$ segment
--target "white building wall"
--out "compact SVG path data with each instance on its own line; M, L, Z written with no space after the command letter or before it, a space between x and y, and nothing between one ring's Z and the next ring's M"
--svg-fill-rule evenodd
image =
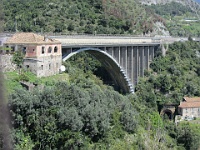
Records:
M193 117L191 118L196 117L200 117L200 108L180 108L180 109L179 113L184 117Z

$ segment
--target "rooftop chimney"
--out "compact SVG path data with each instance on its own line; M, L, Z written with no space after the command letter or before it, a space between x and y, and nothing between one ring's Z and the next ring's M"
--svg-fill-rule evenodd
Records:
M44 40L46 43L48 39L46 35L44 35Z

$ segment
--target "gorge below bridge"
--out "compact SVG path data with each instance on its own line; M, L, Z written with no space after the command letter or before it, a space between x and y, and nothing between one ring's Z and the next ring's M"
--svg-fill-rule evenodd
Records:
M80 36L76 35L74 36L52 36L50 37L57 40L62 43L62 55L63 61L65 61L74 55L84 51L89 53L95 57L96 59L100 61L110 75L113 81L116 86L120 87L123 93L134 93L134 87L137 83L140 77L144 77L144 73L145 69L148 70L151 62L154 58L156 53L160 48L164 56L166 48L165 50L164 44L169 43L173 43L174 41L187 40L186 38L182 39L178 38L166 37L146 37L112 36L88 36L84 35Z

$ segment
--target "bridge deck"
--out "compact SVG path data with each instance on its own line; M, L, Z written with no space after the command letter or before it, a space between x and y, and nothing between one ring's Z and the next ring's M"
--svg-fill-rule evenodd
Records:
M168 36L164 37L160 36L156 37L142 37L124 36L102 36L96 35L98 36L90 35L77 35L73 36L51 36L49 37L58 40L62 43L62 46L66 46L71 45L69 46L77 45L75 46L82 45L92 45L90 46L97 45L138 45L154 45L166 43L172 43L176 41L186 41L189 39L185 37L174 37Z
M161 43L161 39L157 38L143 37L145 38L135 37L117 37L111 36L113 37L95 36L60 36L61 37L55 36L57 37L50 37L57 40L61 42L62 44L62 46L73 45L77 45L75 46L82 45L127 45L140 44L144 45L148 44L159 44Z

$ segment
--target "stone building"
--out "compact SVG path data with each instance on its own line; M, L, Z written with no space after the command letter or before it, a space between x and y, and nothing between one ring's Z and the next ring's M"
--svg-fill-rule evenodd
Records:
M24 62L24 64L23 62L24 67L28 69L39 77L48 76L54 75L59 73L59 70L61 66L62 60L61 42L55 40L50 38L32 33L17 33L10 37L4 44L4 46L9 47L10 47L12 51L15 51L19 50L25 53Z
M182 102L180 102L180 105L178 107L178 112L184 120L185 119L193 119L195 117L200 117L200 97L188 98L190 97L184 97Z
M0 46L4 46L3 45L6 41L8 37L6 35L2 34L0 34Z

